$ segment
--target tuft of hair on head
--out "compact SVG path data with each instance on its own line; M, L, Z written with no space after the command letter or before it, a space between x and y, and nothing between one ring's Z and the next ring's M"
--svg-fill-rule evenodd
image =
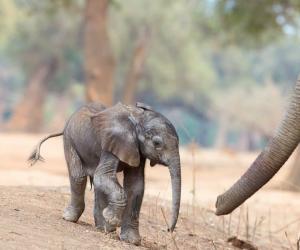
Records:
M37 147L30 155L27 161L31 164L29 165L32 166L39 161L44 162L45 162L45 159L41 156L39 151Z

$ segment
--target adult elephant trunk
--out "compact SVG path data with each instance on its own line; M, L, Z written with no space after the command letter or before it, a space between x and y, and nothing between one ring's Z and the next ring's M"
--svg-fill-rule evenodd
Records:
M300 140L300 76L299 76L289 105L285 115L271 140L270 140L268 144L249 168L231 188L217 198L216 207L216 215L224 215L229 213L239 206L269 181L277 172L287 160L297 146Z
M169 169L171 178L172 188L172 213L171 224L169 230L169 231L173 231L176 225L179 213L181 196L181 171L180 158L179 153L176 153L174 157L170 160Z

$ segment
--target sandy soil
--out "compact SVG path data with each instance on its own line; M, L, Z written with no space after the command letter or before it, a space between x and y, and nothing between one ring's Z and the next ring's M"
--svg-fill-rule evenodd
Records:
M143 239L141 248L156 249L191 249L232 249L231 245L225 241L231 236L237 236L241 239L249 241L260 249L295 249L300 230L300 194L279 190L293 160L289 161L281 172L261 191L249 200L241 209L237 209L231 216L217 217L213 214L215 198L220 193L230 186L255 158L258 153L237 153L226 150L222 151L215 151L189 147L181 149L183 180L182 196L183 204L176 232L172 236L165 230L166 226L160 209L163 208L168 217L171 196L169 174L167 169L159 166L152 168L148 166L146 170L146 185L145 200L142 208L140 229ZM93 225L92 211L93 203L93 191L87 191L87 208L79 222L75 224L64 221L61 217L62 212L69 199L69 193L67 173L63 153L62 142L60 138L49 140L43 145L42 154L47 161L29 168L26 159L36 143L44 135L12 134L0 134L0 249L134 249L134 247L118 240L117 234L106 235L96 230Z

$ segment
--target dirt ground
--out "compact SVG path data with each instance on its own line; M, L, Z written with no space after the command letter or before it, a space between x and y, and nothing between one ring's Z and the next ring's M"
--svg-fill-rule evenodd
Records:
M293 159L292 157L282 171L264 188L231 215L220 217L214 216L214 205L216 196L229 187L256 157L258 153L237 153L227 150L220 151L206 150L195 147L181 148L183 184L182 191L182 206L179 220L176 230L172 235L166 231L167 227L162 214L162 208L168 219L171 195L169 174L166 168L159 166L153 168L146 166L146 186L145 197L141 213L140 231L143 239L140 248L118 241L118 234L105 234L95 229L92 216L93 202L93 191L87 190L86 210L77 224L67 222L62 219L62 212L69 199L69 186L61 138L49 140L43 145L41 153L47 161L30 168L25 160L42 135L16 134L0 134L0 249L233 249L232 244L227 242L228 238L234 236L250 243L248 247L255 246L259 249L296 249L300 231L300 193L289 192L280 189Z

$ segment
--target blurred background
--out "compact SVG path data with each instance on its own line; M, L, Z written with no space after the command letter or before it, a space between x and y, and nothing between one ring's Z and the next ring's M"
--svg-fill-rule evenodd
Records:
M41 168L24 169L25 160L31 149L40 137L47 133L61 131L70 114L86 102L95 101L109 106L120 101L127 104L133 104L137 101L144 102L168 117L175 126L180 136L183 179L183 201L213 209L216 196L230 186L251 163L270 138L282 115L300 70L300 0L158 0L154 1L138 0L0 0L0 185L38 185L62 186L69 185L63 154L61 139L49 141L44 148L47 161ZM248 204L256 209L252 218L255 232L260 215L269 221L262 230L269 236L253 235L253 239L259 237L262 242L268 241L266 249L270 249L275 240L269 235L274 234L280 244L286 244L287 217L292 221L293 227L289 233L294 240L299 233L300 227L299 194L281 190L300 191L299 148L288 163L289 167L282 171L269 186L251 199ZM167 199L171 197L167 190L169 183L168 173L162 174L163 168L147 169L147 196L152 195ZM249 230L247 209L245 230L247 239ZM211 213L202 217L217 220ZM272 220L271 209L277 220ZM224 219L220 222L224 230ZM231 216L228 226L230 232ZM240 218L237 225L239 231Z
M16 131L39 132L61 130L66 120L71 113L87 101L99 101L109 106L119 101L126 103L145 102L166 115L175 125L178 131L183 145L193 141L204 147L230 148L236 150L256 150L262 147L271 134L282 113L286 99L299 73L300 60L299 29L300 5L298 0L258 1L226 0L163 0L155 1L129 0L125 2L118 0L55 0L49 1L27 0L0 1L0 117L1 127L6 130Z
M160 0L154 1L130 0L126 1L114 0L55 0L49 1L27 0L0 0L0 128L5 131L42 132L61 130L70 114L86 102L99 101L109 106L119 101L132 105L137 101L145 102L164 114L173 122L179 134L182 146L194 142L203 147L244 151L258 150L264 146L270 136L282 114L290 92L299 72L300 60L299 30L300 4L298 0L258 1L226 0Z

